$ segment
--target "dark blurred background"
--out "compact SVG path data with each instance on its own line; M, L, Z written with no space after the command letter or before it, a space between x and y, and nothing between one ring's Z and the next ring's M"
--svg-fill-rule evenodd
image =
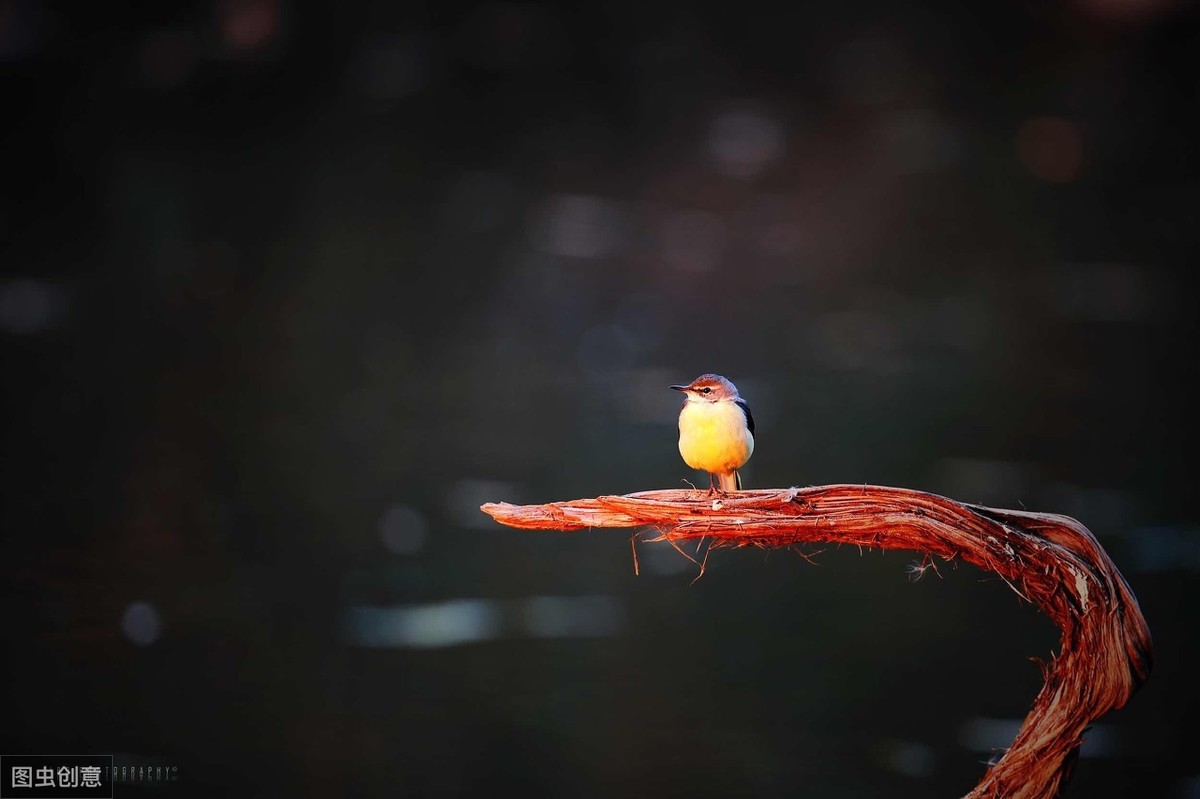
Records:
M790 551L714 551L705 573L665 544L641 544L636 577L627 532L529 533L498 527L477 510L485 500L537 502L679 485L696 478L676 453L677 384L710 370L733 378L755 410L760 436L745 481L755 487L860 482L920 488L973 502L1071 514L1093 529L1131 583L1156 638L1157 667L1145 689L1089 733L1068 797L1200 797L1196 733L1200 540L1195 508L1200 20L1195 4L1160 0L802 4L765 14L743 4L303 4L279 0L83 4L0 0L0 339L4 353L2 754L113 753L121 763L175 765L181 778L154 796L392 795L945 797L966 793L1013 735L1042 681L1034 663L1057 649L1056 629L1004 585L966 565L908 580L913 554L825 550L810 563Z

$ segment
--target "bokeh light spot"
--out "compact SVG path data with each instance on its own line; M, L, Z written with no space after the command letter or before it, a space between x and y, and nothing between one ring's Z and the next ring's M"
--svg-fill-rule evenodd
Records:
M221 37L224 44L231 51L243 54L254 54L265 49L274 44L280 33L281 12L279 0L221 0L218 6Z
M581 195L555 195L547 199L533 214L530 233L532 243L540 251L560 256L583 259L600 258L613 255L625 248L627 222L619 204L597 197Z
M688 271L708 271L719 265L726 241L726 227L721 218L709 212L697 210L686 210L669 215L663 222L660 231L660 242L663 259L673 267Z
M44 281L19 279L0 283L0 330L10 333L29 335L43 333L56 327L65 319L67 311L67 298L61 287Z
M1046 182L1059 183L1071 182L1079 177L1083 167L1083 148L1082 137L1076 124L1062 117L1047 116L1035 118L1024 122L1019 131L1017 141L1018 156L1029 171L1038 178Z
M922 108L913 108L893 113L884 125L881 150L897 174L912 174L930 172L951 167L959 160L963 149L961 137L955 126L935 110Z
M148 602L139 601L129 604L122 615L121 624L122 632L129 641L140 646L148 646L154 643L160 637L162 624L160 615L156 607Z
M404 555L413 554L421 550L426 538L427 525L423 515L410 507L398 505L387 509L381 519L379 526L379 536L383 545L391 552Z
M785 148L784 134L779 124L771 117L757 111L732 111L717 116L711 124L708 142L710 153L717 169L724 174L741 178L751 178L757 175L769 164L782 156Z
M410 96L422 90L429 80L431 47L428 39L418 33L401 36L378 36L363 47L352 70L353 87L365 97L386 103Z

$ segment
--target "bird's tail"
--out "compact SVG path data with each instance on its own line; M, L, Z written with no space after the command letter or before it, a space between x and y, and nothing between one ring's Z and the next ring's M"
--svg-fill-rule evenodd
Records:
M735 471L725 474L718 474L718 485L721 491L734 491L741 490L742 486L742 482L739 472Z

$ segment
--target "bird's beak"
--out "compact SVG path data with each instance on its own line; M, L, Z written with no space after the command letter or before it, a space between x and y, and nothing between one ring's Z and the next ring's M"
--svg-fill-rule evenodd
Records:
M672 385L668 388L675 390L683 392L687 391L688 386L682 385Z

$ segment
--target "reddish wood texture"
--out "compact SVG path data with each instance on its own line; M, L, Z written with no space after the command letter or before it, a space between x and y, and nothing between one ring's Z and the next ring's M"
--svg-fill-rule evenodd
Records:
M958 558L1000 576L1023 598L1039 606L1061 629L1061 652L1043 667L1045 682L1011 747L985 774L968 798L1017 797L1028 799L1059 796L1071 769L1086 726L1112 708L1120 708L1147 678L1153 661L1150 632L1131 589L1093 535L1075 519L1059 515L996 509L966 504L920 491L868 485L833 485L797 489L743 491L719 497L692 490L665 490L536 505L484 504L481 509L502 524L527 529L577 530L595 527L655 527L670 541L708 537L715 546L781 547L803 542L828 542L886 549L910 549L947 560Z

